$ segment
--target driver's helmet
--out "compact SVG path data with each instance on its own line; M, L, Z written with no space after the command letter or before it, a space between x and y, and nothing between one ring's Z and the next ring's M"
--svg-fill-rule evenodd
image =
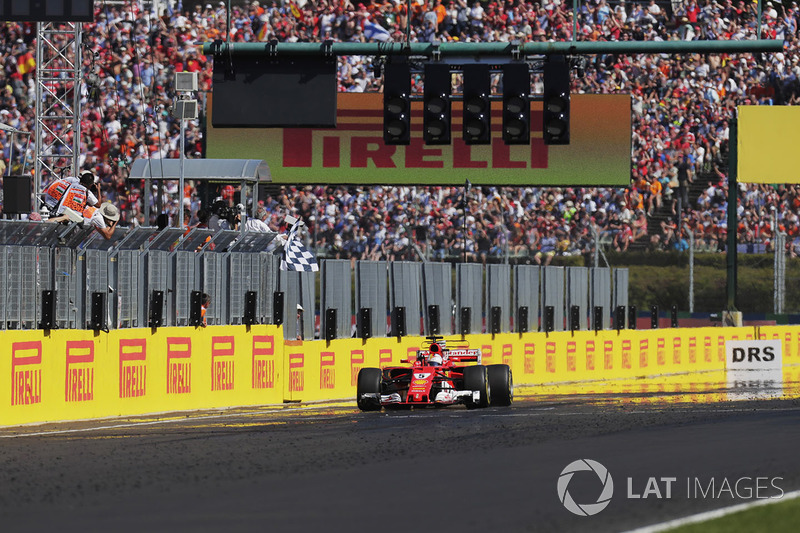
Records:
M441 347L436 343L432 343L429 348L429 357L428 361L430 366L440 366L443 361L443 355Z

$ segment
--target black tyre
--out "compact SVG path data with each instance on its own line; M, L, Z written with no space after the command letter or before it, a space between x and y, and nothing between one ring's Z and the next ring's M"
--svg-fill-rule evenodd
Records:
M377 368L363 368L358 372L357 383L357 393L356 398L359 409L363 411L377 411L381 409L380 397L381 391L381 370ZM373 397L361 398L365 394L377 394L377 397Z
M474 402L470 397L466 402L467 409L482 408L488 407L490 399L490 386L488 376L487 368L482 365L464 367L464 389L473 391L476 390L480 391L480 397L478 402Z
M494 406L510 406L513 401L513 385L512 372L509 366L504 364L487 365L488 378L491 395L490 403Z

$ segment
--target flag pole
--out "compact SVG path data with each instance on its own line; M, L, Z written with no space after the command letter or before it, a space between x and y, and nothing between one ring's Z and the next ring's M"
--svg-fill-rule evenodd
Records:
M465 190L463 204L463 245L464 263L467 264L467 219L468 197L472 185L468 178L465 183Z

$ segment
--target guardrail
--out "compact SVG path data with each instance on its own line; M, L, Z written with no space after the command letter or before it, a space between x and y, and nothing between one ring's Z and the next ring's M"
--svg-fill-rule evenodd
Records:
M41 222L0 220L0 330L84 329L99 330L200 325L202 298L205 293L211 301L203 317L207 325L282 325L286 339L397 337L424 334L461 334L608 329L620 306L627 306L628 269L492 264L434 262L322 260L319 273L280 271L280 256L273 251L275 234L193 229L119 228L109 241L87 227Z

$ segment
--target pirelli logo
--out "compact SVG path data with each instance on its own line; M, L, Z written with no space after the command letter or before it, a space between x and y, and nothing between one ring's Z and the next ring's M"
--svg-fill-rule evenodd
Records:
M704 336L704 362L712 362L712 339L708 336Z
M275 385L275 340L273 335L257 335L253 337L252 354L252 389L274 389Z
M146 339L121 339L119 346L119 398L135 398L144 396L146 392Z
M697 338L693 336L688 338L688 350L689 362L693 364L697 362Z
M192 369L191 358L192 353L190 337L167 337L167 394L187 394L191 393L191 373Z
M666 363L666 339L659 337L657 340L657 366L664 366Z
M632 347L631 341L626 339L622 341L621 347L622 349L622 360L621 365L623 369L631 369L632 367L631 355Z
M320 389L326 390L335 388L335 352L320 352Z
M535 353L536 345L533 343L525 343L524 346L523 359L524 357L524 374L535 374Z
M504 344L502 347L502 360L504 364L511 366L513 359L513 346L510 344Z
M412 120L412 136L409 144L404 146L388 145L383 142L383 109L340 109L337 113L337 127L333 129L317 128L286 128L282 130L282 167L287 168L310 168L321 163L322 168L333 169L345 168L412 169L514 169L548 168L548 147L540 137L533 137L528 146L511 146L503 142L501 132L502 112L499 101L492 106L493 126L493 137L490 147L468 145L459 137L454 138L452 145L440 146L425 145L422 134L422 120ZM531 110L531 125L541 124L542 110ZM462 127L460 117L453 114L453 132ZM422 102L414 101L411 107L418 112L411 115L421 116Z
M12 343L11 382L11 406L38 404L42 402L42 341L30 341Z
M211 391L234 390L235 381L235 363L234 359L235 349L235 342L233 336L217 336L212 338L211 355L211 362L212 366L211 371L212 378Z
M681 337L673 337L673 364L678 365L681 363L682 341Z
M293 354L289 354L289 392L302 392L304 389L304 353L295 353Z
M482 345L481 347L482 361L490 360L492 358L493 354L493 349L492 345Z
M639 343L639 368L647 368L649 365L649 339L641 339Z
M79 402L90 401L94 399L94 381L95 369L94 352L95 342L88 341L66 341L65 402Z
M585 346L585 364L587 370L595 370L595 341L591 340L587 340Z
M556 373L556 342L547 341L546 344L546 353L545 351L546 359L545 363L546 365L546 372L551 373Z
M357 386L357 377L360 370L364 367L365 359L365 355L364 350L352 350L350 356L350 386Z
M388 349L379 349L379 366L383 367L384 366L392 364L392 358L393 354L392 350Z
M610 340L606 340L603 347L604 355L604 369L609 370L613 369L613 362L614 342Z
M572 372L576 372L576 358L577 346L575 341L568 341L567 344L567 356L566 354L567 371Z

